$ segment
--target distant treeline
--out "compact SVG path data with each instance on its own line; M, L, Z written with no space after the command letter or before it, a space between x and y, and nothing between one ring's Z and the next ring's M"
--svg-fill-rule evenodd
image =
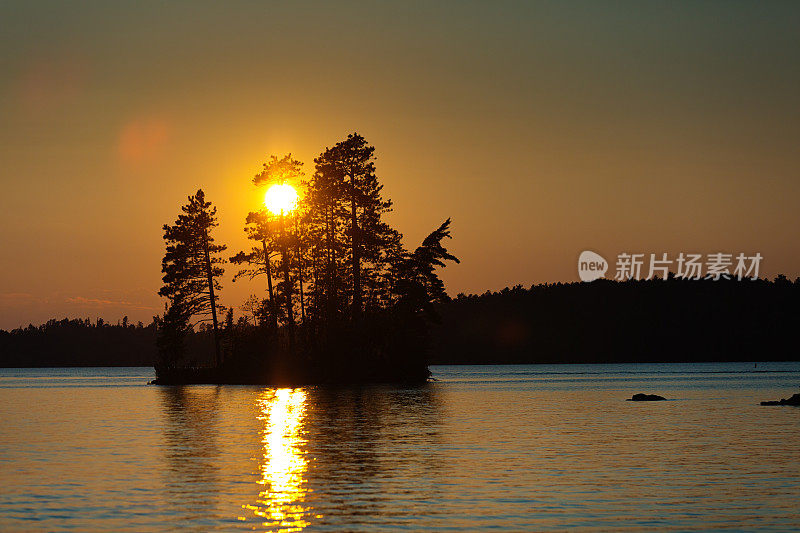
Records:
M111 366L152 366L156 353L155 328L152 323L146 326L140 322L135 325L128 324L127 317L115 325L107 323L100 317L95 323L87 319L51 319L47 323L37 326L32 325L10 331L0 330L0 366L7 367Z
M431 330L432 349L428 359L433 364L572 363L732 361L800 360L797 346L800 329L800 282L780 276L773 281L693 280L677 279L617 282L602 279L591 283L563 283L534 285L528 289L518 286L480 295L463 295L435 307L442 321ZM152 366L156 357L155 330L153 324L104 323L101 319L93 323L87 319L63 320L7 331L0 330L0 367L80 366ZM208 330L191 333L187 350L209 360L214 359ZM223 327L223 342L234 342L253 327L244 315Z
M462 295L438 308L443 321L432 332L434 344L430 363L448 364L523 363L588 363L800 360L798 337L800 320L800 278L792 282L782 275L773 280L685 280L673 278L618 282L604 279L590 283L542 284L526 289L520 286L480 295Z

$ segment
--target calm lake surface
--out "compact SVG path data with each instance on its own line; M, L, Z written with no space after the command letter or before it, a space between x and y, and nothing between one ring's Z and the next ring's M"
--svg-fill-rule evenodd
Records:
M787 397L800 389L800 363L723 364L467 366L432 366L437 382L424 387L314 388L283 389L243 386L148 387L152 368L0 369L0 530L142 531L147 530L373 531L378 530L538 530L575 528L587 530L703 529L788 530L800 528L800 407L761 407L759 401ZM623 401L638 392L662 394L672 401L637 403Z

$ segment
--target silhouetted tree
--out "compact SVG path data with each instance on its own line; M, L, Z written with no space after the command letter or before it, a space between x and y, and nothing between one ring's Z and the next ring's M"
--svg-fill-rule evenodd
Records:
M253 325L262 325L267 322L269 315L269 301L265 299L260 299L255 294L251 294L245 301L241 308L244 313L249 313L253 320Z
M221 365L221 357L217 316L217 293L221 288L218 279L224 272L223 268L217 265L225 261L216 256L227 248L223 245L216 245L210 231L217 226L216 209L211 203L206 201L203 190L198 190L196 194L188 198L188 203L182 207L183 214L179 215L174 225L164 225L164 239L166 243L166 252L162 261L163 285L158 294L166 297L171 301L165 317L165 325L173 326L177 320L184 319L188 322L191 317L199 317L199 322L208 320L210 315L213 327L216 365ZM166 315L174 317L170 322L166 321Z
M279 286L289 328L293 328L295 322L294 317L292 297L294 282L290 276L291 264L290 243L293 239L287 227L286 218L289 214L282 212L277 214L278 224L277 242L280 253L280 268L283 272L283 280ZM257 185L268 184L266 185L281 184L288 182L299 185L302 180L303 175L301 162L292 158L290 153L280 159L273 155L268 162L263 164L263 170L253 178L253 183Z
M277 322L280 314L273 286L272 271L274 270L272 265L274 253L277 249L277 240L274 234L270 232L268 213L262 212L250 212L246 218L245 232L249 240L258 241L258 245L252 247L250 253L241 251L230 258L231 262L238 265L246 265L234 276L233 281L247 275L252 280L258 275L265 274L267 279L267 286L269 298L270 320L273 328L277 328Z
M382 197L382 187L375 173L375 162L374 149L360 134L352 133L344 140L325 150L315 161L315 174L309 185L310 208L320 211L316 221L324 224L325 244L327 259L327 279L326 288L329 302L336 303L339 296L337 280L343 280L350 296L350 315L355 322L359 319L364 309L365 287L373 304L379 307L378 301L387 294L388 281L385 277L392 257L400 254L400 234L383 221L382 215L391 211L392 202ZM345 261L350 264L349 272L343 274L337 260L340 253L345 255ZM343 234L338 232L338 228L347 228Z
M399 298L398 306L405 308L412 312L425 311L429 313L433 312L432 304L449 300L444 288L444 284L436 272L437 267L446 267L445 261L460 262L457 258L448 252L442 244L443 239L450 238L450 221L449 217L439 228L427 236L419 247L412 253L404 255L395 265L393 269L395 283L394 290Z
M190 319L191 315L182 300L181 294L176 294L172 299L166 309L163 317L153 317L157 332L156 343L158 351L158 359L156 367L161 366L174 367L184 358L186 337L191 331Z

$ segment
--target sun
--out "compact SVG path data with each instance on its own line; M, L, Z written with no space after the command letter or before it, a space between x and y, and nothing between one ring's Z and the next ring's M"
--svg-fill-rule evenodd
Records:
M276 215L287 214L296 208L298 200L298 195L295 189L290 185L285 183L281 184L275 184L269 187L265 193L264 202L267 209L272 213Z

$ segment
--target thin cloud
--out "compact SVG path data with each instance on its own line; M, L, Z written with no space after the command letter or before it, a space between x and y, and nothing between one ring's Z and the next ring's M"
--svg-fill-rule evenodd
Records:
M99 298L89 298L81 296L76 296L67 298L66 298L65 302L71 304L80 305L86 307L102 308L105 307L121 307L136 310L153 310L156 308L124 300L115 300Z
M37 296L30 293L22 292L11 292L7 293L0 293L0 301L19 302L46 302L48 299L41 297Z

